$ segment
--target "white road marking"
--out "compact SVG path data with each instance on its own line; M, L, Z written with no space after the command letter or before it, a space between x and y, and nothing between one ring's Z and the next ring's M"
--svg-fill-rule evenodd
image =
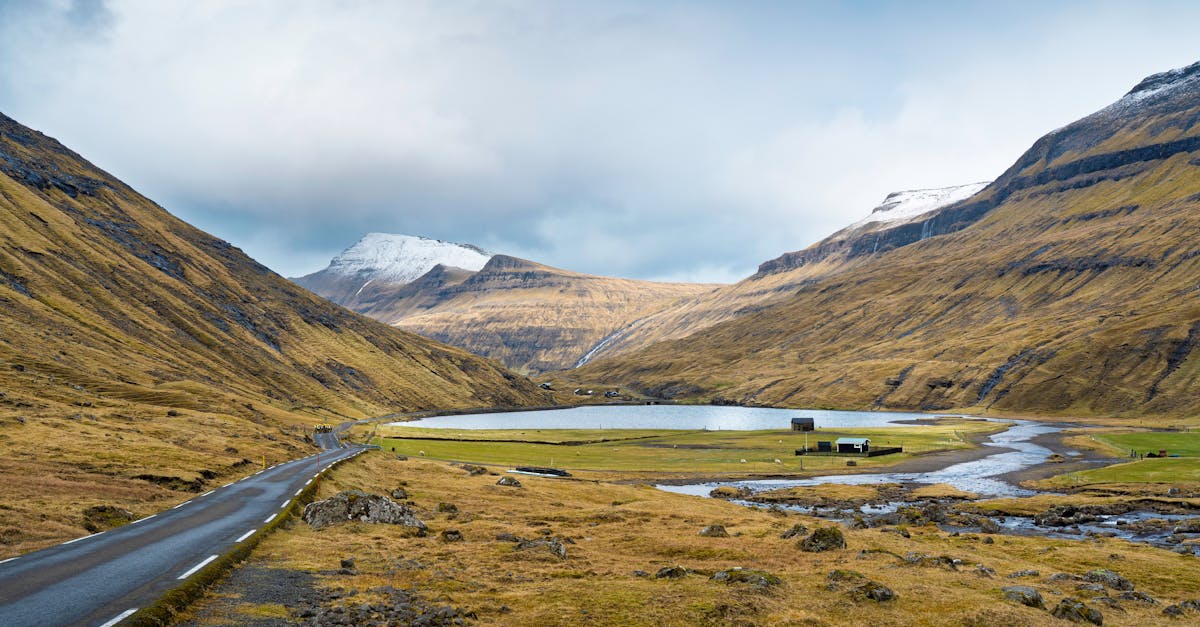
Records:
M299 496L303 490L303 487L295 492L294 496Z
M305 486L306 486L312 483L312 479L310 478L307 482L306 480Z
M91 536L84 536L78 538L61 543L61 545L66 545L83 540Z
M0 560L0 564L3 564L14 560L18 558L17 557L13 557L4 560Z
M181 580L186 579L214 560L217 559L218 555L212 555L190 569L176 579Z
M131 608L104 623L99 627L112 627L133 614L137 611L137 608Z
M263 521L265 522L263 523L269 523L274 519L276 518L277 514L273 514Z
M216 490L211 490L207 492L199 496L202 497L207 496L213 493Z
M235 541L235 543L239 543L245 540L255 533L258 529L252 529L244 534Z
M281 504L280 508L285 508L290 504L291 500L289 499L290 500L286 500Z
M172 508L173 509L177 509L191 502L192 501L188 500L179 504Z
M158 514L152 514L152 515L144 517L144 518L136 520L129 524L135 524L143 522L152 518L156 517Z
M230 482L221 487L226 488L230 486L233 485L234 482Z

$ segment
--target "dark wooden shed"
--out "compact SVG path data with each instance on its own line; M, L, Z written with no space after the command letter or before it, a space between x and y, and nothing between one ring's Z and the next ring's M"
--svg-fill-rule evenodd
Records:
M791 419L791 431L813 431L815 427L814 419L807 417L797 417Z

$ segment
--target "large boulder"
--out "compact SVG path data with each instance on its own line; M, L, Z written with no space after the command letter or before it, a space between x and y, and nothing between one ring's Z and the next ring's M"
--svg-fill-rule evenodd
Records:
M375 495L356 490L342 492L329 499L308 504L303 511L302 517L305 522L318 529L342 522L353 521L382 524L392 524L407 527L420 536L425 535L427 527L408 507L397 503L382 495Z
M705 527L699 531L699 535L705 537L709 537L724 538L730 536L724 527L724 526L717 524L713 524Z
M1023 605L1040 609L1045 609L1044 601L1042 596L1038 590L1029 586L1009 586L1001 589L1006 599L1017 602Z
M813 531L812 534L802 540L800 544L803 551L810 552L821 552L846 548L846 543L844 535L840 529L835 527L821 527Z
M1096 625L1103 625L1103 620L1102 613L1098 610L1094 609L1079 601L1074 599L1067 598L1062 600L1051 612L1054 617L1072 622L1085 623L1090 623Z
M1129 591L1134 590L1134 585L1128 580L1119 574L1107 569L1096 569L1086 573L1084 576L1085 581L1093 583L1102 584L1114 590L1123 591Z

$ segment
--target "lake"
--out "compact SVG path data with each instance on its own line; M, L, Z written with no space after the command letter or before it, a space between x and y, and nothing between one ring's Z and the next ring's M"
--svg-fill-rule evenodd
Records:
M902 421L935 418L934 414L894 412L875 412L785 409L699 405L605 405L546 410L438 416L413 421L389 423L394 426L457 429L628 429L715 430L789 430L792 417L812 417L818 429L880 427L898 424ZM936 414L957 416L961 414Z

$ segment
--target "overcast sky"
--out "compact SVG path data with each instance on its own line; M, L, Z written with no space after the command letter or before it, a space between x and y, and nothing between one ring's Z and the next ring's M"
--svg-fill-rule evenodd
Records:
M654 279L732 281L748 275L765 260L804 247L864 216L891 191L994 179L1041 135L1111 103L1146 75L1200 61L1200 2L716 2L296 1L0 1L0 111L58 139L184 219L236 245L286 277L313 272L368 231L403 233L463 242L584 272Z

